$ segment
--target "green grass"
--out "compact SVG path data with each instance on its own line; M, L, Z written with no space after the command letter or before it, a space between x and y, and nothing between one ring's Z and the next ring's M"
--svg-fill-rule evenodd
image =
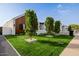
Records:
M38 41L34 43L28 43L24 40L28 38L28 37L24 35L20 35L18 36L6 36L6 37L16 49L22 56L56 56L60 55L60 54L63 50L68 44L70 42L73 37L61 35L59 36L50 37L42 36L33 36L34 39L35 37ZM61 43L62 43L62 44L61 45Z

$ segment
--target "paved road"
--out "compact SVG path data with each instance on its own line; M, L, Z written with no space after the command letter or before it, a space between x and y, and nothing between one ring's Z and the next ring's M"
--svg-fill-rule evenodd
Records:
M14 50L8 43L4 37L5 36L1 36L0 34L0 56L18 56L18 55Z
M76 35L69 44L60 55L61 56L79 56L79 35Z

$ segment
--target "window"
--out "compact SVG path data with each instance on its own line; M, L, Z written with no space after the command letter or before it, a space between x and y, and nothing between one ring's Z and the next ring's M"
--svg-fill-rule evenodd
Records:
M19 27L19 29L23 30L23 24L20 24Z
M23 24L23 28L25 31L25 24Z

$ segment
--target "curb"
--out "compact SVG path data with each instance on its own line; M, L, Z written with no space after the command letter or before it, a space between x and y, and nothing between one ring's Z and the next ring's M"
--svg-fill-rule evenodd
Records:
M3 36L6 40L13 49L17 54L19 56L21 56L19 53L13 46L9 41L10 40L7 40L8 39L4 36Z

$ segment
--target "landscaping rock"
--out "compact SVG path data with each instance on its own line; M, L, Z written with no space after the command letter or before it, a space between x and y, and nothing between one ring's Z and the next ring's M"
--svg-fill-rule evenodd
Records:
M51 35L46 35L46 37L54 37Z
M37 41L37 40L33 38L31 39L25 39L25 41L29 43L33 43Z

